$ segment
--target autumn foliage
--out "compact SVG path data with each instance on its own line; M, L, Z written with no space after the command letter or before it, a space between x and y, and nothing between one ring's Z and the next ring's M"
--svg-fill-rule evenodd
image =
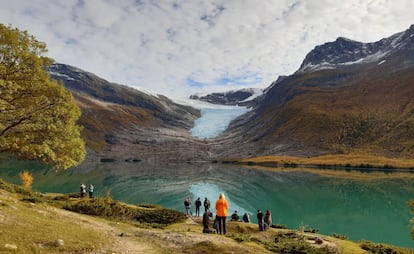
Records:
M80 135L81 128L76 123L81 113L73 98L72 94L61 85L50 79L49 74L44 70L53 62L49 58L42 56L47 50L45 44L36 40L25 31L0 24L0 152L6 152L14 154L21 158L38 160L64 169L75 165L82 161L85 156L84 142Z
M34 177L33 179L33 177L28 171L24 171L19 173L19 176L22 182L22 187L27 190L31 190L32 185Z

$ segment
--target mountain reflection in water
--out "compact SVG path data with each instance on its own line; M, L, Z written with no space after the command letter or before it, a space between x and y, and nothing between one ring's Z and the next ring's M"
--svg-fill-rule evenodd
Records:
M241 214L248 212L255 223L257 209L271 209L274 224L284 224L293 230L303 226L307 228L318 228L322 234L336 233L348 236L352 240L364 239L391 244L398 246L414 248L411 238L409 221L411 217L407 202L414 197L414 173L400 174L378 172L372 173L353 171L337 171L339 177L335 177L335 170L325 170L328 174L324 175L323 171L292 169L258 170L243 166L201 163L169 164L117 163L83 164L82 168L76 168L56 173L38 166L28 165L22 162L9 164L2 162L0 166L0 178L20 184L18 173L23 169L30 169L34 177L33 189L45 192L77 192L81 182L86 184L94 183L97 196L105 196L108 190L114 199L134 204L157 204L184 212L183 200L188 196L192 201L192 212L195 213L194 202L199 196L203 202L205 197L209 198L213 208L219 193L223 192L230 203L229 216L235 209Z

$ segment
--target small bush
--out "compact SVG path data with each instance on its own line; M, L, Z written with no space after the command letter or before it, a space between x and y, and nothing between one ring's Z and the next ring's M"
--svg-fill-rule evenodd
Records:
M378 254L407 254L412 253L412 250L401 248L396 247L384 244L375 243L368 241L362 241L360 244L361 248L369 252L369 253Z
M42 197L34 195L34 196L27 197L23 198L22 199L21 201L33 203L41 203L45 201Z
M144 208L148 208L157 209L163 208L159 205L155 204L137 204L136 206Z
M270 226L273 228L282 229L288 229L287 225L283 224L274 224Z
M33 177L28 171L24 171L19 173L19 176L22 182L22 187L27 190L31 190L32 185L33 181Z
M305 229L304 232L311 233L318 233L319 231L319 229Z
M338 233L334 233L330 235L332 236L339 239L344 240L348 239L348 237L344 235L336 234Z
M235 234L233 235L229 235L231 238L238 242L247 242L251 241L251 239L250 235L240 234Z
M53 199L53 200L58 201L68 201L70 200L70 196L68 195L61 195L59 196L55 196Z
M112 219L128 221L133 221L157 227L160 227L185 220L186 216L182 213L174 210L163 208L154 208L150 209L127 205L114 201L109 202L108 198L94 198L96 199L85 200L75 203L69 203L64 206L65 209L80 213L108 218Z

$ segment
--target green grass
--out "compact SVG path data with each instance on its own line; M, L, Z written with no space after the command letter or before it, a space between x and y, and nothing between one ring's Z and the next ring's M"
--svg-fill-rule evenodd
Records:
M144 207L127 205L121 202L115 201L110 198L96 198L92 199L84 199L77 202L67 202L62 208L79 213L97 216L114 220L137 222L148 225L152 227L162 228L171 224L176 223L183 222L186 218L183 213L170 209L155 206L151 207L147 205Z
M36 204L24 202L16 202L5 190L0 190L2 196L9 198L0 200L0 219L2 214L6 214L9 216L4 216L1 224L0 233L0 252L5 252L9 251L4 247L7 244L13 244L17 246L17 250L10 253L86 253L102 246L105 241L105 236L93 230L82 227L71 219L62 217L48 206L40 203ZM65 245L58 247L54 244L57 239L63 239ZM89 239L85 241L81 241L78 239Z
M384 244L381 244L375 243L368 241L362 241L360 244L361 248L369 252L369 253L378 254L413 254L414 250L407 249L401 248L396 248L392 246Z

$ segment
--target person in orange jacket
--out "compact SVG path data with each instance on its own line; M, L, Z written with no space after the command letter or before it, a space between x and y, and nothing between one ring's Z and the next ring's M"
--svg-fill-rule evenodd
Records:
M216 213L216 217L218 220L218 234L226 234L226 219L228 212L229 206L227 201L223 193L220 193L219 197L215 204Z

